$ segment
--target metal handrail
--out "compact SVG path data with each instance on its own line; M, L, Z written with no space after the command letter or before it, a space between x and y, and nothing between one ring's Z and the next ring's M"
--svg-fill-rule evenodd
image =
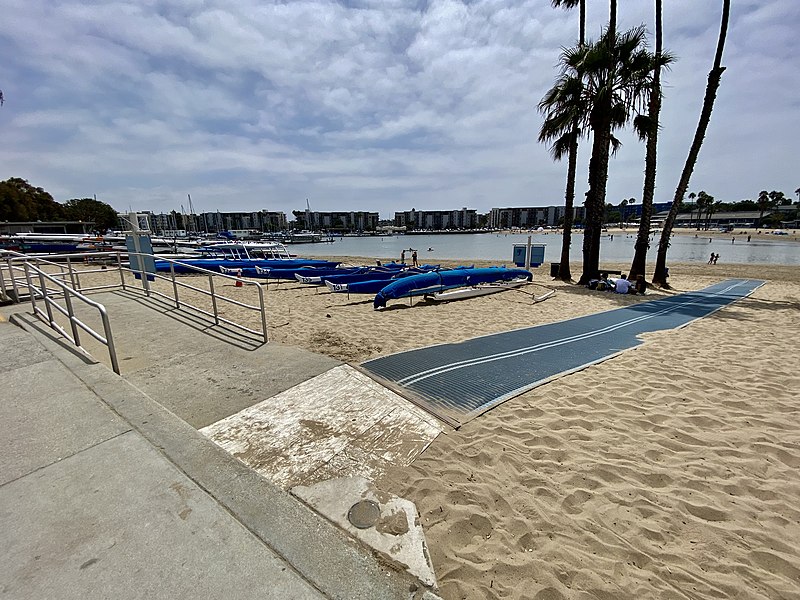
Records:
M61 271L56 278L69 278L72 289L84 293L104 290L119 289L128 290L131 286L125 282L125 272L134 273L142 279L142 286L146 295L154 295L173 302L178 310L184 306L214 319L216 325L223 323L251 334L260 336L266 344L269 340L266 317L264 286L260 283L242 279L165 257L151 254L130 252L126 254L170 263L169 277L159 273L147 273L142 269L134 269L124 263L122 253L118 251L64 254L57 257L65 263L51 261L44 258L24 254L13 251L0 251L0 257L5 259L6 266L17 301L21 298L19 288L25 285L27 280L13 274L21 269L16 263L27 264L34 262L38 265L45 265L55 267ZM258 307L217 293L214 284L214 278L221 278L239 282L245 286L255 286L258 294ZM261 330L255 330L219 315L219 300L247 309L260 312ZM92 273L109 273L108 266L114 271L118 271L120 282L115 284L90 287L82 287L80 276ZM175 265L190 268L194 273L207 276L209 281L209 290L183 282L176 278ZM178 291L180 287L211 297L212 313L181 300ZM173 292L172 297L149 286L148 276L170 282ZM81 264L85 261L104 260L110 260L110 264L100 269L75 269L76 262ZM2 265L0 263L0 290L5 290Z
M77 347L87 354L80 341L79 328L107 347L112 367L115 373L120 374L120 370L107 311L103 305L90 299L61 281L28 262L24 262L23 266L25 273L26 281L34 314L73 343ZM104 335L100 334L76 317L72 300L77 299L89 306L95 308L99 311L103 326ZM54 309L69 319L71 334L55 321L53 314ZM60 305L48 287L48 282L60 289L59 295L63 296L66 307ZM41 300L45 307L44 311L37 305L37 300ZM32 275L39 279L38 287L34 282Z
M177 309L186 306L200 313L213 318L216 325L224 323L252 334L260 335L265 343L268 343L268 334L264 290L264 286L257 282L249 281L233 276L210 270L173 259L144 253L129 252L130 255L153 258L170 264L170 276L166 277L159 272L147 274L143 269L122 268L128 271L139 275L144 282L148 275L154 278L171 282L173 293L172 297L146 285L145 294L154 295L174 302ZM254 286L257 290L259 305L255 306L220 294L215 291L214 278L221 278L237 282L244 286ZM261 331L255 330L220 316L219 311L218 300L222 300L234 305L259 312L261 320ZM179 297L178 287L191 290L210 297L212 304L212 313L182 301ZM209 290L180 281L176 276L175 269L176 265L189 268L193 273L208 276Z

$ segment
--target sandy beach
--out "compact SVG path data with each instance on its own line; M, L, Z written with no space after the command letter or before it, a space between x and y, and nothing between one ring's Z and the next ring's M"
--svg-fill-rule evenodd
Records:
M797 364L800 347L800 268L783 266L671 264L671 291L655 290L643 298L596 292L550 280L543 268L534 271L536 285L496 295L439 305L418 300L391 302L387 311L373 311L370 297L350 297L290 283L270 284L266 293L269 330L273 340L296 345L352 363L398 351L570 318L706 286L727 278L754 278L768 281L750 297L679 330L649 334L642 346L516 397L460 428L447 430L409 467L389 469L378 482L380 488L414 501L419 509L443 598L588 599L693 598L800 598L800 371ZM253 302L253 288L230 285L225 286L225 295ZM225 314L242 321L252 318L235 306ZM552 287L558 293L541 303L532 300Z
M461 428L441 436L408 468L390 470L379 483L382 488L415 501L419 509L444 598L608 598L800 598L800 590L800 422L800 374L796 362L800 324L800 274L795 267L673 265L671 282L677 292L700 288L730 276L769 280L752 297L678 331L651 334L641 347L517 397ZM276 290L274 295L303 296L303 303L291 301L278 332L280 340L355 362L391 352L590 313L649 298L619 297L556 283L557 295L536 305L529 296L513 292L446 305L396 303L391 310L375 313L369 303L305 290ZM535 281L554 286L543 273ZM525 291L541 294L546 290L532 286ZM306 301L319 307L308 315Z

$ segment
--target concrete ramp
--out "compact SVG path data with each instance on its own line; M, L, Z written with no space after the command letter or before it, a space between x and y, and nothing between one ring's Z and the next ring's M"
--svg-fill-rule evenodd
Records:
M438 421L395 393L382 386L350 366L341 365L204 428L200 431L240 460L284 489L299 485L309 485L330 479L359 475L374 480L388 464L408 465L442 432Z

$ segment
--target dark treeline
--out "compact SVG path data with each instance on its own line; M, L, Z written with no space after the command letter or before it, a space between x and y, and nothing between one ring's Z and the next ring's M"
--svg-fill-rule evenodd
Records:
M18 222L41 221L75 221L94 222L96 230L103 232L118 227L117 213L110 205L92 198L71 199L63 203L56 202L51 194L40 187L35 187L22 178L11 178L0 182L0 221Z

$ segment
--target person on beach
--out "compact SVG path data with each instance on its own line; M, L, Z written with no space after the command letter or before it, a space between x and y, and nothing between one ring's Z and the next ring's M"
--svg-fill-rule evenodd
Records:
M716 255L715 253L713 260L713 264L716 265L718 260L720 256L718 252Z
M615 293L624 294L628 294L630 290L631 285L627 278L626 274L623 274L616 280L614 289Z
M405 250L404 248L401 252L400 260L401 264L405 264Z
M716 254L712 252L709 259L707 264L712 265L710 264L714 264L715 255Z
M417 251L415 250L413 250L412 255L412 265L415 267L419 266L418 265L418 260Z

